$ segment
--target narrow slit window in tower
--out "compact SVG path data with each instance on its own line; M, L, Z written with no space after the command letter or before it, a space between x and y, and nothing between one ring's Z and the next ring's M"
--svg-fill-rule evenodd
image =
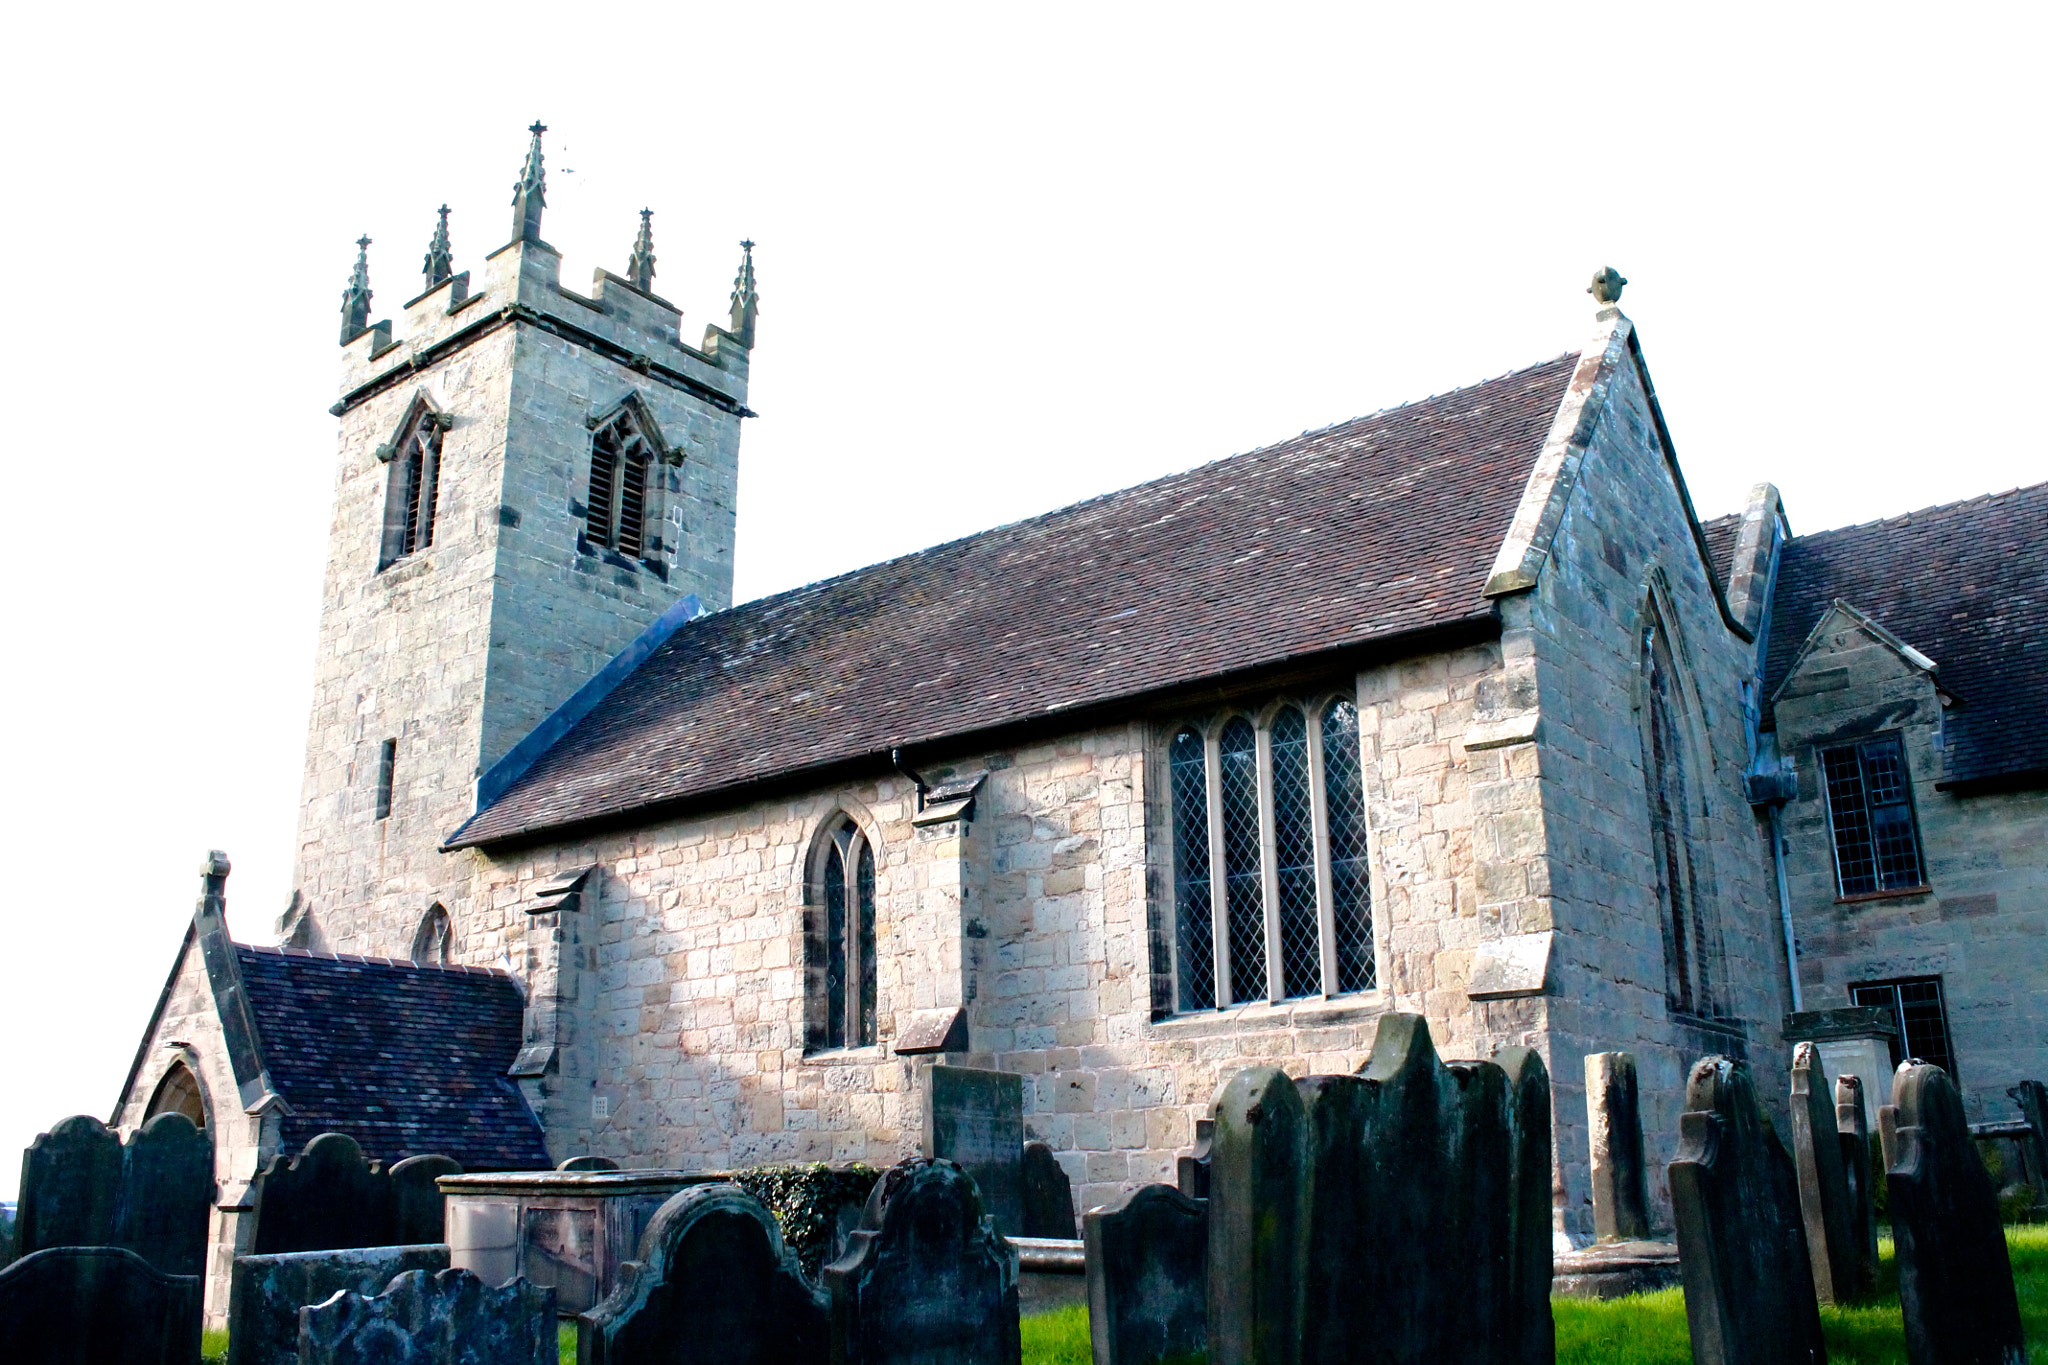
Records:
M380 821L389 817L392 807L393 783L395 771L396 738L388 738L381 744L376 791L375 818Z

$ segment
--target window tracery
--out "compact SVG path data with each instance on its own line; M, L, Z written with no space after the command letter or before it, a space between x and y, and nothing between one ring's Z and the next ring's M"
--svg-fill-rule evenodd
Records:
M421 400L415 402L394 442L377 453L389 461L384 541L379 568L385 567L434 544L441 470L442 435L450 420Z
M806 929L807 1049L813 1051L869 1046L876 1042L877 984L875 930L875 859L872 845L852 818L841 815L828 822L814 851Z

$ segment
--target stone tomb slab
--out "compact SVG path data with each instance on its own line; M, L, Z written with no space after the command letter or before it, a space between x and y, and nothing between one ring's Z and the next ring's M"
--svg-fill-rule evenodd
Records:
M1024 1137L1021 1076L1012 1073L936 1065L922 1071L923 1125L923 1156L954 1162L977 1184L985 1211L996 1220L997 1229L1006 1235L1023 1233L1022 1172Z
M297 1365L299 1308L327 1301L343 1290L370 1297L380 1294L395 1277L413 1271L432 1273L450 1268L450 1248L445 1244L423 1244L240 1256L235 1259L230 1285L227 1365Z
M198 1360L200 1348L202 1283L198 1276L166 1275L126 1248L106 1246L44 1248L0 1270L0 1361L37 1365L189 1365Z

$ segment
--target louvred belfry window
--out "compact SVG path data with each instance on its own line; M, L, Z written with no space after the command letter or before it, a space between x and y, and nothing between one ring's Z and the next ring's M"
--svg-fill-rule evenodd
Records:
M380 568L433 545L441 470L442 434L448 419L418 402L391 448L378 452L390 457L383 552L380 558Z
M1317 705L1282 704L1260 720L1237 714L1174 729L1167 754L1174 896L1175 1008L1188 1011L1363 991L1376 985L1358 717L1354 703L1340 697Z
M647 527L651 478L655 467L653 443L649 440L631 408L621 410L596 430L593 439L590 470L588 538L594 543L630 558L641 558L649 553Z

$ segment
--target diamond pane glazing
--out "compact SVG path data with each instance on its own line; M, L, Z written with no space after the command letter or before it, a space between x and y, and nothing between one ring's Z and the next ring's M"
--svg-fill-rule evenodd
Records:
M1178 920L1177 929L1179 1009L1184 1011L1210 1009L1215 1005L1213 912L1207 802L1207 779L1204 741L1199 731L1188 727L1175 736L1169 755L1175 852L1175 898Z
M858 898L860 984L859 999L858 1046L872 1045L877 1039L876 1020L875 873L873 852L863 838L860 842L856 881Z
M1349 701L1334 701L1325 709L1320 719L1332 879L1333 911L1338 979L1335 989L1342 992L1371 989L1376 983L1367 840L1357 710Z
M1228 927L1231 959L1230 984L1233 1003L1267 998L1263 895L1261 880L1255 732L1248 721L1239 716L1226 725L1221 736L1221 797Z
M827 958L825 988L826 1044L829 1048L845 1046L846 925L845 866L839 843L835 838L828 852L823 875L823 890L826 912L826 942Z
M1322 993L1319 920L1315 881L1315 856L1306 723L1301 712L1289 706L1276 716L1272 729L1273 789L1283 991L1289 999Z

